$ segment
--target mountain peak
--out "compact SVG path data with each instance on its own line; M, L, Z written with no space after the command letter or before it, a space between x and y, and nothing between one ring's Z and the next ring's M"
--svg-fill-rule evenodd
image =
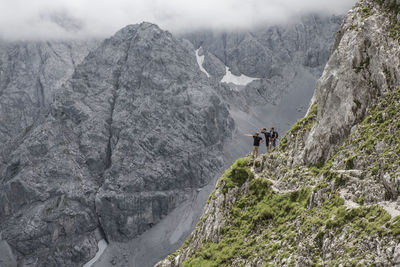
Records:
M133 35L140 34L147 36L151 38L151 33L156 34L166 33L171 34L167 31L162 30L158 25L148 22L141 22L143 23L135 24L130 24L124 27L115 33L111 38L116 37L132 37Z

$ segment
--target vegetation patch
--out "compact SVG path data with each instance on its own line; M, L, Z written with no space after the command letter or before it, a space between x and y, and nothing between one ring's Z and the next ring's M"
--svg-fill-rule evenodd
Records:
M372 175L378 175L380 170L393 174L398 170L400 161L400 86L382 96L379 100L370 110L365 118L360 124L356 134L351 136L345 143L343 148L338 151L343 155L350 154L353 156L346 156L345 165L346 169L354 169L354 159L366 161L373 155L376 160L371 163L370 171ZM377 151L378 146L380 150Z
M250 160L248 157L244 157L246 158L241 158L236 161L229 169L225 171L221 178L219 182L219 184L223 184L222 190L221 188L222 193L226 194L230 188L239 187L241 187L247 180L251 180L254 178L254 174L251 172L249 164Z
M380 6L382 10L390 20L391 22L391 28L389 34L390 37L396 40L400 41L400 25L397 20L397 16L400 12L400 5L395 1L375 0Z
M358 73L362 70L367 69L368 69L368 68L370 64L370 57L367 56L360 64L360 66L354 68L355 72Z
M372 14L372 10L370 6L365 6L361 8L360 11L361 15L363 20L371 16Z
M349 170L354 169L354 157L349 157L345 162L346 169Z

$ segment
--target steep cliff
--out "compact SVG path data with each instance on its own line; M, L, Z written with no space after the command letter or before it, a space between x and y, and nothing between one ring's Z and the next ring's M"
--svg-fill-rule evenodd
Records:
M58 91L63 83L70 78L75 68L87 55L92 50L93 50L99 42L95 40L89 41L78 40L74 41L28 41L12 42L0 41L0 157L9 151L4 149L8 143L24 135L25 132L30 129L40 116L45 113L50 103L52 103L54 93Z
M400 204L398 198L400 191L400 66L399 22L398 17L400 6L394 1L362 0L344 17L344 22L337 34L332 55L318 83L307 115L293 126L281 141L279 147L269 154L263 155L252 164L248 158L239 159L221 178L215 190L210 197L197 226L182 248L156 266L261 266L268 265L289 266L336 265L349 266L361 264L383 266L400 265Z
M109 241L124 241L134 238L157 223L186 198L187 194L208 183L222 165L222 144L230 136L233 125L226 106L218 92L201 72L197 64L193 50L170 34L149 23L128 26L103 42L78 65L72 75L55 94L48 113L36 124L26 129L21 138L4 158L0 170L0 239L5 245L0 252L9 254L10 248L20 266L79 266L92 258L96 252L98 239L103 238Z

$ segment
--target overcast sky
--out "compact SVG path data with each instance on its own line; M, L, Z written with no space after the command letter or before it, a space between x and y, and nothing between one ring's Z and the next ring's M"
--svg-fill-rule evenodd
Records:
M249 28L266 24L276 24L285 22L306 13L315 13L327 15L334 14L344 14L354 4L356 0L0 0L0 38L9 39L73 38L78 37L106 37L128 24L132 24L147 21L155 23L164 29L177 32L199 29L232 30Z

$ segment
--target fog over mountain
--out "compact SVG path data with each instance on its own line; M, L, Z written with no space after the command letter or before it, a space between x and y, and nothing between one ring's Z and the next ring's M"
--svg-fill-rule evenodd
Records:
M289 0L276 1L272 0L253 0L247 1L231 0L211 1L213 0L195 1L174 0L168 1L148 1L132 0L101 1L87 0L83 1L73 0L39 0L35 1L19 0L12 1L6 0L0 0L0 39L14 40L87 38L92 37L107 37L126 25L146 21L150 21L169 31L176 33L188 31L207 29L220 30L244 30L267 24L283 23L295 20L300 16L309 13L316 13L322 15L342 14L349 9L356 0L330 0L326 1L314 0L299 1Z

